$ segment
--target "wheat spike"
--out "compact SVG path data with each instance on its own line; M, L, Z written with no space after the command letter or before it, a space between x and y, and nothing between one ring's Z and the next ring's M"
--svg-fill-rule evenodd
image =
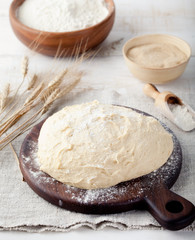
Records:
M0 151L8 144L18 136L25 132L26 129L31 126L32 123L33 125L33 121L34 119L34 123L37 116L38 116L41 111L40 109L38 112L37 112L31 117L24 122L18 127L10 133L7 136L0 140ZM2 146L1 146L4 142L5 144Z
M65 70L58 74L54 79L54 80L49 83L48 87L50 88L54 88L58 87L61 83L68 70L66 68Z
M42 91L44 87L44 83L40 83L30 95L26 100L24 104L24 106L30 103L32 103L32 101L33 101L39 96Z
M41 100L45 102L47 98L51 95L53 91L55 91L56 88L61 84L64 77L67 74L68 70L66 69L63 71L55 77L53 81L50 82L47 89L44 90L46 91L43 91L41 98Z
M81 76L80 76L76 78L73 82L66 86L62 89L60 95L59 93L59 97L63 97L64 96L68 93L80 82Z
M26 100L24 104L25 107L26 105L32 103L32 101L33 101L39 96L42 91L44 87L44 83L40 83L37 87L36 89L35 87L35 89Z
M36 84L38 78L36 74L32 74L34 75L30 78L30 80L28 84L27 90L29 91L29 90L33 89Z
M28 72L28 70L29 60L27 56L24 56L24 57L22 61L21 71L22 73L23 78L25 78Z
M43 108L41 112L42 115L48 111L48 110L56 99L57 99L60 94L60 89L58 88L56 89L55 89L47 99L44 104Z
M14 116L10 118L10 120L6 122L0 130L0 136L4 133L16 123L20 120L20 118L32 109L34 107L31 105L29 105L22 108L22 109L17 112Z
M10 83L7 83L4 88L1 94L0 107L2 111L4 108L5 108L9 94L10 94Z

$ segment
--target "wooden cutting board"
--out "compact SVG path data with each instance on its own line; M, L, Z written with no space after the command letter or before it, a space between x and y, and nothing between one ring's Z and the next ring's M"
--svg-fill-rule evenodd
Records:
M193 222L195 218L195 206L187 200L169 190L175 182L179 175L181 169L182 159L182 154L180 145L174 133L163 124L161 123L166 130L172 134L174 145L173 153L165 164L157 170L147 175L130 181L124 182L112 187L104 189L84 190L64 184L54 179L47 174L39 170L39 165L37 157L37 146L39 133L44 121L42 121L32 129L30 133L26 137L22 145L20 153L20 167L25 180L32 189L40 196L49 202L67 210L88 214L104 214L117 213L127 211L134 209L143 209L148 210L163 227L172 230L178 230L187 226ZM138 112L147 115L146 113L135 110Z

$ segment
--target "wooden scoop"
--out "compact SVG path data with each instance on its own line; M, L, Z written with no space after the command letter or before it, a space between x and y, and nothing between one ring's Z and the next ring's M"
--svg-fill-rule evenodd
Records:
M176 104L183 105L182 100L174 94L172 92L166 91L165 91L161 93L158 90L154 85L150 84L146 84L143 90L146 95L154 99L155 99L155 104L156 106L160 106L166 103L172 104Z
M176 124L175 118L171 110L170 109L168 104L172 104L185 105L187 109L191 114L194 118L195 117L195 113L193 109L182 101L181 99L171 92L167 91L162 92L160 93L154 85L150 84L146 84L143 89L144 93L155 100L155 104L164 116L166 117L175 124L181 129L185 131L189 131L193 129L187 130L183 129L177 122Z

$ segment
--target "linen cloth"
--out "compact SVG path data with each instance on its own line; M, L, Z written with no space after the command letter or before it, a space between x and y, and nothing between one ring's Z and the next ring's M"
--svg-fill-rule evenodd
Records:
M121 230L134 229L160 229L161 227L156 221L148 212L135 210L119 214L103 215L89 215L72 212L62 209L49 203L33 192L26 182L22 181L22 177L17 163L8 145L4 150L0 152L0 230L18 230L31 232L52 231L69 231L83 226L87 226L96 230L101 229L107 226L111 226ZM172 189L176 193L184 197L195 204L195 196L194 192L195 186L195 131L189 132L184 132L179 129L162 115L154 106L153 100L145 96L142 92L143 84L132 76L128 71L121 57L116 57L115 62L108 57L104 57L104 76L100 75L102 64L102 59L97 57L96 61L90 64L90 69L88 63L84 67L88 72L76 89L63 100L58 103L53 111L54 112L66 105L76 104L84 102L91 101L96 99L103 103L117 104L128 106L142 110L158 118L168 126L175 134L180 142L183 153L183 164L180 176ZM179 79L172 83L160 86L160 90L171 90L177 94L195 109L195 98L194 94L195 90L195 85L190 76L195 76L193 66L194 62L190 62L185 74ZM26 133L14 140L13 145L17 152L19 153L21 145L27 133ZM195 230L195 222L188 227L184 230Z

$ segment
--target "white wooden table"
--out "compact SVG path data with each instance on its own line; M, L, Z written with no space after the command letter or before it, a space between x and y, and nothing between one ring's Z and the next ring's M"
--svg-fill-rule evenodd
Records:
M122 38L120 44L118 44L102 58L98 57L89 65L83 66L88 73L83 80L83 83L77 88L85 88L90 86L93 90L84 100L89 100L94 93L105 102L110 102L114 100L105 96L112 91L112 94L118 93L122 94L127 92L136 98L142 95L142 88L143 84L138 82L129 72L123 61L121 49L126 40L134 36L150 33L165 33L175 35L184 39L192 46L192 57L184 75L178 80L160 87L160 90L171 90L183 98L195 109L195 103L191 102L191 98L194 94L195 90L195 24L195 2L192 0L135 0L115 0L116 8L116 19L114 27L108 38L104 43L105 46L111 42L116 41ZM117 239L121 237L128 240L131 237L135 239L157 239L178 239L194 239L194 232L175 232L152 230L144 230L140 231L136 230L128 231L123 232L109 228L96 232L84 228L68 233L54 233L32 234L9 232L0 232L0 239L26 239L27 236L30 239L52 239L57 237L59 239L69 237L69 239L88 239L105 237L109 239ZM0 46L0 87L3 85L4 81L17 82L17 70L22 57L26 52L26 47L20 43L13 33L9 23L8 13L11 0L0 0L0 29L1 33ZM43 68L52 61L51 58L44 57L39 55L35 57L40 69ZM132 102L132 107L140 107L136 100ZM75 100L71 98L71 103L78 102L79 96Z

